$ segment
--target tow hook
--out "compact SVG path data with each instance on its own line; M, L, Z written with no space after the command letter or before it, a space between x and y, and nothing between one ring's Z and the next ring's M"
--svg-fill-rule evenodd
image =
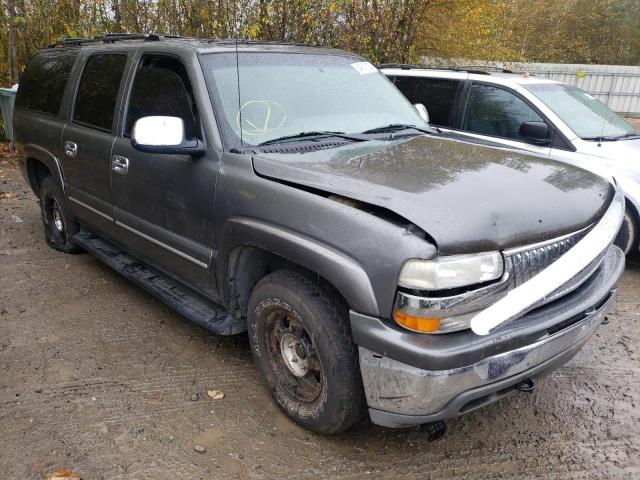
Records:
M515 385L516 390L520 391L521 392L531 392L535 389L535 384L533 380L531 379L525 379Z
M440 421L431 422L421 425L421 430L427 435L427 439L429 442L433 442L443 437L446 431L446 423L442 420L438 420Z
M601 325L607 325L609 324L609 320L608 316L605 316L602 322L601 321Z

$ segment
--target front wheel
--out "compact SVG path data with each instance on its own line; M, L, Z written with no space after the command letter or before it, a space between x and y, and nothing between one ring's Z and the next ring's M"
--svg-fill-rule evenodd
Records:
M614 243L617 246L627 255L633 250L637 250L637 226L634 213L627 207L622 225Z
M293 420L308 430L326 434L343 431L361 419L365 411L364 396L359 369L357 349L351 338L347 308L336 293L328 286L305 274L282 270L268 275L257 284L250 297L248 313L248 328L253 355L260 374L278 406Z

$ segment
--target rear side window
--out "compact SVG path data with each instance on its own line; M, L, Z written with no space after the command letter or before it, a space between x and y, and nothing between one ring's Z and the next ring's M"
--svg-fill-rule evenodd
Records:
M16 101L16 107L24 108L53 115L58 113L66 84L72 68L79 53L78 49L53 49L36 54L29 63L20 80Z
M90 57L86 63L78 89L74 112L74 121L81 124L107 131L111 131L117 97L127 58L125 54L98 54Z
M540 122L544 121L527 103L517 96L504 89L482 84L473 84L464 124L464 130L476 133L521 141L527 140L519 135L520 125L524 122L533 121Z
M393 80L396 86L409 100L413 104L420 103L424 105L428 111L430 124L445 127L453 127L452 114L457 93L460 86L461 82L456 80L424 78L418 77L395 77Z

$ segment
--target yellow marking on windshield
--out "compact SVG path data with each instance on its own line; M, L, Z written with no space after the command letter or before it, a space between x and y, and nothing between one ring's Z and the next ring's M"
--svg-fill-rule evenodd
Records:
M242 105L237 115L236 123L243 133L248 135L257 136L268 134L280 128L284 123L287 117L285 109L277 102L270 100L251 100Z

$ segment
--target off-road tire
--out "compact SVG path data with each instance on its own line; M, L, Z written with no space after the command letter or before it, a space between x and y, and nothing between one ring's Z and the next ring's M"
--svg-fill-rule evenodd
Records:
M638 234L638 227L634 213L628 206L625 211L625 214L623 222L619 232L615 240L614 244L620 248L626 255L633 251L637 250Z
M67 253L78 253L82 251L80 247L75 244L72 238L79 230L79 225L75 217L68 207L61 186L57 180L50 176L44 179L40 187L40 205L46 242L54 249Z
M343 300L325 283L303 273L281 270L264 277L258 282L250 296L248 310L248 328L252 352L261 378L280 409L302 427L316 433L331 434L345 430L360 420L365 414L365 402L358 360L357 348L352 339L348 317L348 309ZM309 382L314 385L319 385L317 396L296 385L292 388L287 374L297 382L304 382L311 373L302 378L294 378L291 371L282 370L278 365L286 363L274 327L277 318L286 318L285 322L303 326L301 337L312 342L305 353L310 365L319 363L321 368Z

